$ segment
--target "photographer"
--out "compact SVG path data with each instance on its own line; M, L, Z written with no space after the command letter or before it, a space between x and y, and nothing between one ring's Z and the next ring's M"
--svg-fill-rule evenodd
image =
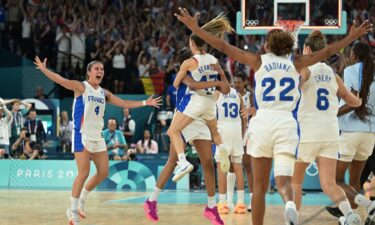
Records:
M28 133L26 128L22 128L19 136L15 143L12 145L12 149L14 158L25 159L33 160L34 159L38 159L39 157L39 150L36 148L34 143L33 149L31 145L30 144L30 133Z
M127 154L123 156L123 160L126 161L138 161L136 154L137 151L134 149L128 149L127 152Z
M27 130L30 135L30 145L33 149L37 149L39 153L39 155L43 155L43 143L46 143L46 133L43 126L42 122L36 118L37 114L35 109L31 109L29 112L29 117L24 124L24 126Z

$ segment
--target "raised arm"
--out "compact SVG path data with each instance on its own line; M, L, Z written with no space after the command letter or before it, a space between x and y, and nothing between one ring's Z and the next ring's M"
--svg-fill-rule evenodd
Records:
M52 70L47 69L46 65L47 59L46 59L42 62L37 55L35 58L34 64L35 64L37 69L38 69L47 77L51 80L67 89L71 90L75 92L75 96L79 96L83 93L85 89L84 85L80 82L75 80L70 80L63 77L58 74L51 71Z
M336 79L338 86L338 90L337 95L345 101L347 106L352 107L358 107L362 105L362 100L356 96L345 87L344 83L341 78L337 75L336 74Z
M186 8L179 8L181 14L173 14L183 23L195 34L201 38L212 46L221 52L231 57L237 61L243 64L249 65L256 71L258 70L261 64L260 54L254 54L243 50L232 45L231 45L222 39L218 37L207 32L198 26L197 21L199 14L195 14L194 18L190 15Z
M361 25L357 27L355 22L354 20L349 33L346 37L339 41L331 44L321 50L307 55L303 55L297 56L296 57L294 61L294 64L297 70L299 71L303 68L314 64L334 54L340 49L348 45L363 35L367 33L372 30L373 26L368 20L365 20Z
M147 100L140 101L128 100L124 100L120 98L115 95L113 95L110 91L106 90L105 91L106 101L111 104L115 105L122 108L136 108L146 106L152 106L158 108L159 108L159 105L161 105L161 101L162 101L160 96L154 99L152 94Z

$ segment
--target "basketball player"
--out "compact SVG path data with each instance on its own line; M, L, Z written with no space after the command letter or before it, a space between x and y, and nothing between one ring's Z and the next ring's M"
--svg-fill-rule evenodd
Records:
M231 165L233 168L234 173L237 178L237 203L234 209L234 213L242 214L246 213L246 207L244 203L244 180L242 163L243 147L243 140L247 126L247 117L241 117L240 112L244 110L244 102L240 94L233 87L228 94L223 94L219 92L214 92L217 99L216 105L217 109L217 116L219 132L226 144L226 148L230 157ZM227 203L227 197L226 193L227 183L227 174L220 170L220 155L216 150L215 155L215 159L217 163L219 198L218 210L220 214L228 214L230 210L228 205L233 204L233 189L232 192L232 197L231 201ZM230 83L230 77L228 74L227 79ZM219 70L219 68L215 68L215 70Z
M35 57L35 65L44 75L53 81L70 90L74 91L73 114L73 120L74 128L72 138L72 151L74 154L78 170L78 174L73 184L71 200L71 207L67 211L67 215L70 225L79 225L79 216L85 219L84 206L85 200L89 192L93 190L97 185L107 177L108 173L108 155L105 142L101 134L104 124L103 120L106 102L124 108L133 108L145 106L152 106L157 107L160 103L160 97L153 99L151 95L147 100L141 101L123 100L113 94L109 91L101 88L100 85L104 75L103 63L99 61L93 61L88 64L87 69L87 81L81 82L64 78L58 74L48 70L46 64L47 58L42 61L38 57ZM92 159L97 169L97 173L89 179L84 187L85 182L89 174L90 166L90 159Z
M274 159L274 172L278 190L286 204L284 213L286 224L291 225L298 224L298 218L291 185L291 178L293 174L296 150L298 145L298 125L296 118L300 94L298 89L301 69L314 64L336 52L372 29L372 25L367 21L358 27L354 24L351 28L349 35L342 40L327 46L324 50L318 51L307 56L296 56L293 63L290 59L294 44L294 39L291 33L280 30L273 30L269 32L266 38L265 48L267 53L262 55L247 52L229 44L225 41L201 29L197 24L198 14L193 18L186 9L180 9L180 14L174 14L183 23L195 34L220 51L233 58L240 63L248 65L255 70L255 105L257 109L256 116L251 120L250 139L248 150L252 157L252 165L254 177L254 189L252 201L252 225L263 225L265 210L265 195L267 191L272 163Z
M181 137L180 132L185 126L195 119L201 118L205 120L210 129L214 143L219 147L219 149L221 160L221 170L224 172L228 172L229 168L229 161L227 152L217 131L216 117L216 109L215 104L216 100L214 94L215 88L209 88L209 89L193 91L188 90L182 101L177 108L178 110L175 114L171 124L167 132L175 149L177 152L179 161L177 171L172 180L175 182L182 178L186 174L190 172L194 167L187 161L186 158L183 146L183 141ZM212 55L207 53L207 47L205 42L197 36L192 34L189 39L189 45L193 56L183 62L177 75L173 85L178 88L183 78L189 73L195 81L207 81L216 80L218 77L218 73L212 69L211 64L217 64L218 60ZM202 28L215 35L222 36L227 32L233 32L228 20L225 15L221 14L219 16L205 24ZM224 75L220 75L223 81L226 79Z
M352 208L356 208L360 205L365 207L368 215L365 224L375 224L375 202L365 198L359 191L361 190L360 177L366 161L371 154L375 143L375 90L374 73L375 71L371 49L368 44L361 42L356 42L351 49L350 60L354 64L344 69L344 78L345 86L362 99L362 105L356 109L346 104L341 106L339 110L339 126L341 134L342 145L337 165L336 176L336 181L344 190L351 203ZM345 183L345 172L349 169L350 178L348 184Z
M254 99L250 92L245 89L246 83L246 74L243 72L239 72L234 75L234 79L233 86L243 99L244 107L247 112L246 118L250 119L250 117L255 115ZM246 153L246 147L243 147L244 150L242 163L246 173L247 181L248 179L249 196L250 202L247 211L251 213L251 202L253 186L253 177L251 169L251 156ZM234 209L233 201L234 185L235 187L236 176L233 170L232 163L230 169L227 175L227 190L228 206L230 209ZM244 145L246 145L247 141L247 134L244 138Z
M300 127L300 143L298 149L298 157L294 169L294 174L292 179L292 183L296 193L296 201L297 210L300 211L302 195L302 185L307 167L316 160L318 166L320 182L323 191L336 203L345 217L339 222L343 225L348 224L357 224L360 219L359 215L353 213L349 202L345 195L345 192L335 183L335 174L338 151L340 147L338 122L337 115L339 102L337 96L344 100L350 107L359 107L362 101L354 95L345 87L343 82L339 76L334 74L334 71L325 62L320 62L302 70L304 79L302 89L300 107L298 114L298 120ZM327 41L320 31L314 31L305 41L303 54L307 55L325 48Z
M212 144L210 132L204 120L202 119L198 119L193 121L184 128L181 133L186 141L193 142L198 152L202 167L203 167L204 175L208 197L208 202L204 212L204 215L214 224L224 224L220 217L216 206L215 195L215 178L213 162L213 158L211 152L211 148ZM173 148L173 144L170 145L169 157L159 177L152 193L148 199L144 202L144 210L147 218L153 221L158 221L159 219L157 213L157 204L158 196L172 174L177 162L177 156L176 152ZM208 88L216 86L224 88L228 84L223 81L199 82L194 81L190 76L186 76L183 80L183 84L180 85L177 91L177 98L176 102L180 103L186 92L186 88L195 90ZM182 52L179 57L181 62L191 57L191 52Z

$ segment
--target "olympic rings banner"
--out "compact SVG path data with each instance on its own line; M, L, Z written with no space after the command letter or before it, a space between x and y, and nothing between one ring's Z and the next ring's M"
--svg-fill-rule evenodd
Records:
M25 189L45 188L66 189L71 188L78 171L74 160L36 160L32 161L22 160L0 160L0 188L27 188ZM123 162L109 161L109 175L98 187L99 190L114 190L135 189L142 190L153 189L159 175L164 166L165 161L157 160L159 161L135 161ZM186 176L176 184L170 180L166 185L166 189L189 190L189 176ZM94 174L96 169L93 163L91 163L90 172L90 177Z

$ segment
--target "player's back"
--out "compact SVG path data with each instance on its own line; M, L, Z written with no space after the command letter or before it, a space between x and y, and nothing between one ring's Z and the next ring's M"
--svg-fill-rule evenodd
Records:
M209 54L197 54L192 57L197 61L198 65L196 69L190 72L191 77L196 81L213 81L217 80L218 76L218 72L214 70L211 66L211 64L217 64L218 60L213 56ZM203 90L191 91L192 90L188 91L193 94L204 95L213 95L213 92L217 89L214 87L210 88L208 88Z
M331 67L324 63L318 63L309 67L311 74L308 80L304 84L302 88L302 93L300 105L298 113L298 121L300 122L301 134L301 142L328 141L338 141L339 136L339 132L337 115L339 104L338 98L337 96L338 86L334 72Z
M104 124L103 120L105 107L105 96L104 91L100 86L98 89L94 89L87 81L84 81L85 90L83 94L79 96L74 99L73 108L73 119L74 129L82 134L82 136L90 140L101 140L101 134Z
M218 127L221 131L225 131L225 133L228 133L234 136L242 137L241 121L241 117L240 112L241 102L240 97L234 88L231 88L229 93L225 95L221 93L216 103L217 107L217 113Z
M272 53L268 53L260 56L262 63L259 69L255 74L255 106L259 112L259 110L274 110L290 112L294 112L297 108L300 95L298 87L299 87L299 81L300 75L296 70L293 63L288 56L277 56Z

